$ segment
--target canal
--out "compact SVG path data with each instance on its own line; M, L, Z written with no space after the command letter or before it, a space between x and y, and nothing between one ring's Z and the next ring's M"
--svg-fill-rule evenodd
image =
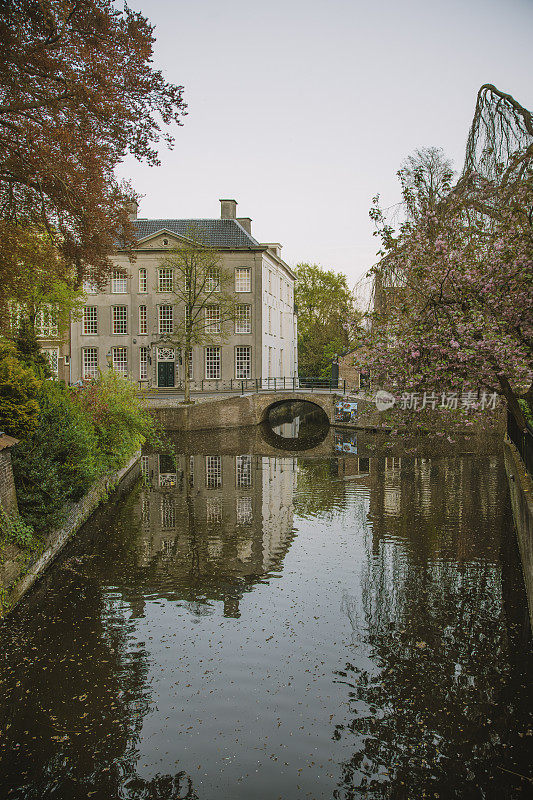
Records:
M376 437L324 430L318 421L298 418L273 422L269 430L246 430L174 439L177 457L147 449L142 460L144 479L101 508L1 628L0 699L0 771L3 797L22 799L243 800L482 798L530 798L533 730L531 635L502 458L496 445L472 448L435 444L435 455Z

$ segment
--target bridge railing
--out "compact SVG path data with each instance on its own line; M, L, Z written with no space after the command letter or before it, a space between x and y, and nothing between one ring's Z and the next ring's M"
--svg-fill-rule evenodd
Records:
M252 392L289 392L302 390L307 392L318 391L335 391L341 393L346 393L346 382L334 381L330 378L316 377L279 377L277 378L237 379L223 380L213 380L205 379L190 382L190 392L215 393L223 393L234 392L242 394ZM154 387L146 387L148 391L169 392L173 393L183 392L183 384L181 383L172 388Z
M529 430L521 430L514 418L512 414L508 411L507 416L507 433L510 439L518 450L529 474L533 477L533 432Z

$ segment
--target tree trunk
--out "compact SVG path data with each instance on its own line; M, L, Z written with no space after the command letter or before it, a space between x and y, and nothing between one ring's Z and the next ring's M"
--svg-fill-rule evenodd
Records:
M184 370L184 403L190 403L190 384L189 369L190 347L185 346L184 351L184 362L183 366Z
M518 401L518 397L513 390L509 382L505 376L498 376L499 382L507 402L509 412L511 413L520 429L524 431L528 429L526 418Z

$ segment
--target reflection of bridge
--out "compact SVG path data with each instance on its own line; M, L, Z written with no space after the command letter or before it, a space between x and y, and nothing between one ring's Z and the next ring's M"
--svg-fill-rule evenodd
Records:
M310 391L299 389L291 391L251 392L238 396L232 395L221 398L207 398L190 406L182 406L175 400L162 400L152 401L150 405L156 418L166 430L186 430L190 431L223 428L234 428L258 425L266 419L271 409L286 403L309 403L324 411L329 422L333 424L335 403L339 396L339 391L329 389Z

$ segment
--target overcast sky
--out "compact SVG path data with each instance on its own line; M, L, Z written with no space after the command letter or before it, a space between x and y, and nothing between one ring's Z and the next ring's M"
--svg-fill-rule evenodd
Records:
M177 134L174 151L161 150L162 167L149 169L129 159L120 170L144 196L138 215L145 217L219 217L219 198L236 198L239 216L251 216L254 236L264 242L282 242L284 258L291 266L306 260L347 274L351 285L374 263L377 243L368 214L372 196L379 192L386 207L399 200L396 172L404 158L419 146L441 146L459 169L478 90L483 83L493 83L532 110L533 106L533 0L312 0L197 0L193 2L162 0L130 0L156 27L156 64L172 82L184 85L189 112Z

